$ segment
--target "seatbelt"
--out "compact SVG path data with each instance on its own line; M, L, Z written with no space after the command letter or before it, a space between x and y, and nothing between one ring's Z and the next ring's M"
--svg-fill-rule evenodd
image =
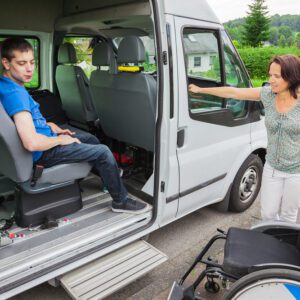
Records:
M44 168L44 166L40 165L35 165L34 168L32 177L31 182L31 187L34 187L36 184L38 180L42 175Z

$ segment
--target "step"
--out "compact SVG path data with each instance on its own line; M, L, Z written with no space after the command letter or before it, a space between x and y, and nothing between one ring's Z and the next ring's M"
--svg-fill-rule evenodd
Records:
M137 241L101 258L66 274L60 279L61 284L73 299L84 300L94 300L102 299L106 297L144 275L154 268L167 260L167 256L149 244L144 241Z

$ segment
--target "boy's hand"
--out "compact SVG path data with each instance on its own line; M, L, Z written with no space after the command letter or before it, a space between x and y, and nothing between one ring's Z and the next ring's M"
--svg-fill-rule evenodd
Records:
M69 135L74 135L75 133L76 132L72 132L68 129L63 129L59 127L59 126L54 123L50 122L47 123L49 127L50 127L53 132L60 135L60 134Z

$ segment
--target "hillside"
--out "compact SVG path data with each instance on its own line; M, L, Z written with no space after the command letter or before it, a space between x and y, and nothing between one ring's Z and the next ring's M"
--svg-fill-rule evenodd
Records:
M300 15L283 15L281 16L277 14L275 15L270 17L270 26L273 27L290 26L291 30L296 32L300 32ZM223 24L228 28L235 28L244 24L245 20L245 18L239 18L227 22Z
M270 35L268 41L265 41L275 46L279 46L283 47L290 46L300 45L300 15L279 15L277 14L270 17ZM246 18L238 18L224 23L225 28L230 35L232 39L237 41L239 44L243 44L243 26Z

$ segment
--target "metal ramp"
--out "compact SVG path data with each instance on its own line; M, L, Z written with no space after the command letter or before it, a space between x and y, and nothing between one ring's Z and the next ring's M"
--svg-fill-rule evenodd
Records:
M60 280L61 284L73 299L90 300L103 299L116 291L142 276L160 264L167 260L167 256L155 248L144 241L137 241L133 243L88 264L64 275Z

